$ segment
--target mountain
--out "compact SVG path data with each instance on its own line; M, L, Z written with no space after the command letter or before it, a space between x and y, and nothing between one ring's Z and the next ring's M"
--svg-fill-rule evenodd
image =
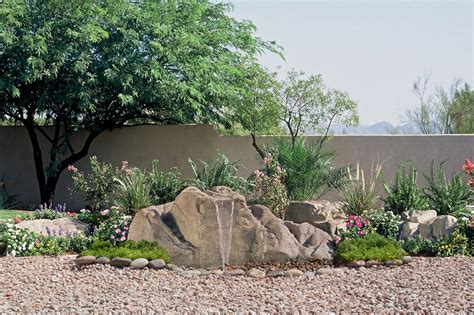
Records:
M393 126L391 123L384 121L370 125L349 126L341 125L334 125L330 128L333 134L367 134L365 135L374 134L419 134L420 132L415 123L407 123L396 126Z

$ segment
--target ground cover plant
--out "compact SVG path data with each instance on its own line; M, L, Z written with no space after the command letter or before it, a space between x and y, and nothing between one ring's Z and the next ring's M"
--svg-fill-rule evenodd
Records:
M0 220L3 220L12 219L16 217L21 218L26 218L31 217L33 212L31 211L20 210L6 209L0 209Z
M145 258L149 260L158 259L162 259L169 264L171 260L169 253L155 242L139 241L140 242L126 241L114 246L111 242L97 240L92 243L89 249L82 252L80 256L85 256L106 257L111 259L117 257L128 258L133 260L139 258Z
M397 215L390 211L386 211L381 209L379 210L365 211L363 215L369 222L370 227L377 233L388 238L396 239L399 232L401 217Z
M372 260L384 262L390 260L401 259L406 253L398 242L375 233L369 233L361 237L345 240L339 243L336 252L336 259L340 262L348 262L360 260L368 261Z

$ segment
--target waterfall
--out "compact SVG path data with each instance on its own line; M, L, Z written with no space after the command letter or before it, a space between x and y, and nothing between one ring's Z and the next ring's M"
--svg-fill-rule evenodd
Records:
M223 270L226 264L228 264L230 256L232 243L232 233L234 210L234 200L219 199L214 201L216 210L216 217L218 226L219 238L219 247L221 262L221 266ZM225 206L230 202L230 208ZM220 208L219 203L221 206Z

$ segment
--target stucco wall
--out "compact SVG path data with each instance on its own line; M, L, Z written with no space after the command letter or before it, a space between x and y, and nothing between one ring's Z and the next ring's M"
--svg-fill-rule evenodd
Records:
M241 175L247 175L260 166L259 158L252 146L250 137L239 137L219 136L210 126L140 126L125 128L102 134L92 145L89 155L97 155L100 160L120 165L121 160L128 160L131 165L149 167L151 160L158 159L163 169L176 166L181 169L184 177L190 177L192 172L187 161L189 157L195 160L207 160L215 157L218 150L223 152L232 159L238 159L246 167L241 171ZM341 135L333 138L327 147L337 152L334 161L337 166L360 162L362 168L369 170L372 162L383 161L383 168L386 179L392 179L398 164L412 159L421 171L428 172L433 159L438 161L447 160L446 167L449 174L460 169L464 159L474 157L474 135L376 135ZM20 127L0 127L0 174L4 176L9 192L18 195L25 206L35 206L39 200L39 196L34 168L30 141L24 129ZM78 209L84 205L78 195L71 195L68 189L71 181L69 173L64 172L57 187L56 202L65 202L72 208ZM87 170L87 158L76 164L78 168ZM80 144L83 140L84 134L75 137L73 143ZM260 137L259 142L263 144L271 141L272 137ZM46 154L46 142L43 142Z

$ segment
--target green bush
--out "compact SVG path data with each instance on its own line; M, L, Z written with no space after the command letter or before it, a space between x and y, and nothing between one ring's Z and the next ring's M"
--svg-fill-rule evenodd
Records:
M471 198L473 191L464 181L461 173L455 173L449 181L447 178L444 169L444 162L441 163L437 170L433 160L430 175L424 175L428 183L428 187L423 190L428 200L429 208L436 210L438 215L452 215L459 219L463 217L467 217L467 206L471 202Z
M287 172L284 181L288 194L289 200L307 200L318 199L332 189L338 189L342 187L346 178L345 170L334 168L331 162L334 156L334 152L324 150L323 146L327 138L323 138L315 143L308 143L305 138L298 138L293 144L290 139L283 138L279 138L264 150L270 153L278 162L281 167Z
M82 252L81 256L107 257L111 259L117 257L133 259L141 258L145 258L149 260L158 259L162 259L169 264L171 260L169 253L155 242L139 241L140 242L127 241L114 246L111 242L97 240L92 243L89 249Z
M468 226L465 224L459 224L456 228L451 234L440 239L434 244L435 255L445 257L459 255L469 256L473 256L474 252L472 236L472 231L473 227Z
M115 178L116 185L115 198L115 203L124 213L134 214L138 211L151 205L153 202L151 194L152 190L151 185L146 173L137 168L133 168L131 169L126 169L122 176Z
M409 240L404 240L400 242L405 251L406 251L410 254L417 255L421 254L424 255L434 255L435 253L435 243L432 241L424 238L419 235L418 235L413 238L407 239Z
M199 170L193 160L189 159L188 160L194 173L194 178L189 181L189 185L194 186L202 190L208 190L218 186L225 186L231 188L232 190L247 194L249 186L246 179L243 178L236 175L241 165L236 161L230 161L223 153L219 152L217 159L208 163L201 160L200 163L203 169Z
M411 210L424 210L428 209L428 201L423 192L423 189L417 185L417 180L418 172L413 162L408 162L399 166L395 176L395 180L393 184L389 185L385 180L383 183L384 188L388 196L381 198L384 202L385 209L393 212L396 214L400 214L403 212Z
M180 179L181 175L177 168L172 168L166 172L158 171L157 165L159 161L155 160L152 163L152 171L148 174L151 187L151 191L152 199L155 204L163 204L169 202L174 201L178 194L183 190L185 186L184 182Z
M63 206L59 205L57 206L53 209L45 204L46 205L40 205L39 209L35 210L32 216L32 219L45 219L52 220L65 217L66 215L66 205Z
M372 211L366 211L363 215L369 222L370 227L374 229L377 233L388 238L396 239L399 231L399 227L401 219L400 216L396 215L391 211L377 210Z
M345 240L338 244L336 252L336 259L341 262L349 262L358 260L362 260L366 261L370 260L383 261L399 259L406 254L402 247L398 242L375 233L371 233L359 238Z

